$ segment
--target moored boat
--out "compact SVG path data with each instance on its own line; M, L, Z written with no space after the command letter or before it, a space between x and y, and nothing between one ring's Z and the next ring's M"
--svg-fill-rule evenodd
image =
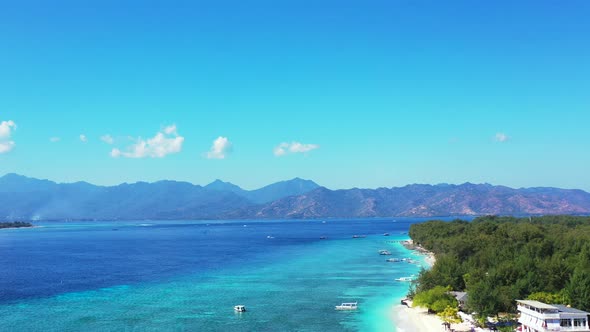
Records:
M343 303L340 305L335 306L335 309L338 310L356 310L358 307L357 302L351 302L349 303Z
M410 282L415 280L415 277L413 276L409 276L411 277L403 277L397 278L394 280L398 281L405 282Z

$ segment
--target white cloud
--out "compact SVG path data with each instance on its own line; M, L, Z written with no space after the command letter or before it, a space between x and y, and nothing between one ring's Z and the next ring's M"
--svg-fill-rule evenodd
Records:
M114 144L114 139L111 135L107 134L100 137L100 139L104 142L110 145Z
M211 147L209 152L207 152L207 158L210 159L224 159L231 150L232 146L231 142L229 141L227 137L225 137L219 136L213 143Z
M305 144L298 142L290 142L292 143L283 142L273 149L273 151L275 156L283 156L290 153L305 153L319 148L319 145L315 144Z
M184 140L184 137L178 135L175 125L166 127L163 131L159 132L153 137L146 140L139 138L135 139L135 144L131 145L124 152L117 148L113 148L110 154L113 158L123 157L132 158L143 158L147 157L156 158L162 158L169 154L177 153L181 151ZM173 126L174 130L170 130Z
M286 154L287 153L286 148L287 148L289 144L287 143L281 143L279 146L275 147L273 151L276 157L277 156L282 156Z
M319 148L319 146L315 144L304 144L297 142L293 142L289 148L289 151L293 153L303 153Z
M110 152L111 157L116 158L120 157L122 154L122 153L119 149L115 148L113 150L112 148L111 154Z
M500 133L496 133L494 140L497 142L505 142L509 140L511 138L504 133L498 132Z
M53 143L58 142L62 139L58 137L52 137L48 140Z
M168 134L168 135L172 134L176 134L177 132L177 128L175 124L168 126L164 128L164 133Z
M10 139L13 132L17 127L13 120L3 121L0 124L0 153L6 153L12 150L15 146L15 142Z
M0 154L9 152L10 151L14 148L15 144L14 141L4 141L0 142Z
M282 156L286 154L287 154L287 150L289 146L289 143L282 143L275 147L273 151L276 157L277 156Z
M83 141L81 142L86 143L88 140L87 136L83 134L82 133L79 137L80 141Z
M11 120L7 121L2 121L0 124L0 139L5 139L10 137L12 133L16 128L17 127L15 123Z

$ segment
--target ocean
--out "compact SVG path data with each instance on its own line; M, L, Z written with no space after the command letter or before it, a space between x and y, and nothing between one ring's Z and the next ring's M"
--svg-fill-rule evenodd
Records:
M391 310L407 292L409 284L394 279L418 274L424 263L423 258L404 248L398 241L408 239L409 225L426 219L397 218L384 220L243 221L36 222L36 228L0 230L0 326L2 331L340 331L395 331ZM347 312L333 310L341 302L358 302L359 310ZM413 264L402 262L390 263L385 260L394 257L410 257L419 261ZM244 304L248 312L234 313L233 305ZM384 257L377 252L383 249L389 250L393 255ZM360 239L352 235L366 235Z

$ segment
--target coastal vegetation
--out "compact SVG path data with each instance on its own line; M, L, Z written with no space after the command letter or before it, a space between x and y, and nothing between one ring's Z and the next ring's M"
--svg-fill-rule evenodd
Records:
M437 314L446 324L457 323L462 322L459 316L457 307L458 303L454 296L449 293L451 291L450 287L437 286L431 289L426 290L413 297L413 304L418 306L425 307L430 311L436 312Z
M590 217L570 216L552 216L517 218L509 217L485 216L477 218L472 221L456 220L451 222L433 221L412 225L409 234L416 244L435 253L437 259L431 270L422 270L412 292L418 303L425 298L432 299L432 293L439 294L442 289L468 292L466 310L478 313L481 318L504 312L516 312L515 299L532 299L550 303L566 304L579 309L590 311ZM441 310L441 306L434 307L435 300L427 306L435 311Z
M34 226L30 223L26 222L0 222L0 229L7 228L15 228L30 227Z
M448 292L451 291L450 287L437 286L433 288L423 291L416 295L413 299L413 303L416 305L425 307L433 311L438 312L443 312L446 308L450 307L452 308L457 307L457 300Z

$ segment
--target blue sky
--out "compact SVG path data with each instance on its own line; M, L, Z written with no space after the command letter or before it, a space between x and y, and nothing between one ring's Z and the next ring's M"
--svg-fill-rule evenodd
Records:
M0 174L11 172L63 182L83 180L98 184L173 179L205 184L219 178L249 189L295 177L309 178L330 188L401 186L410 183L438 183L487 182L515 187L544 186L590 189L590 42L590 2L586 1L271 1L126 1L84 1L37 1L0 4Z

